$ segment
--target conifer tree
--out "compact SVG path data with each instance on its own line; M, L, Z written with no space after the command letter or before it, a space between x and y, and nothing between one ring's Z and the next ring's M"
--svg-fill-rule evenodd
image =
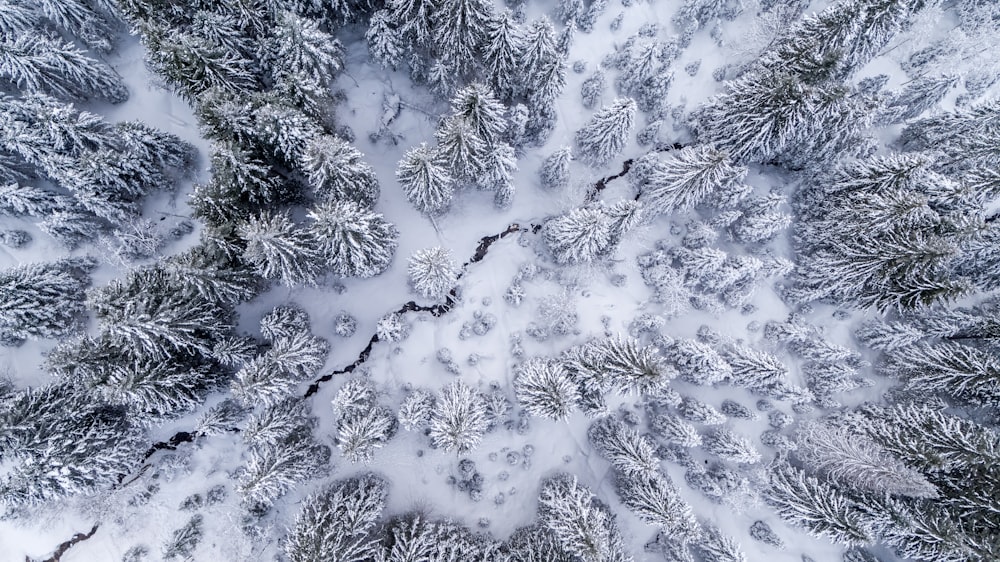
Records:
M584 127L577 131L575 138L581 158L588 163L596 167L603 166L623 150L633 129L636 110L635 101L629 98L617 99L593 115Z
M48 263L27 264L0 272L0 338L7 344L26 339L50 338L63 336L79 327L84 307L84 292L90 282L89 272L95 267L95 263L86 259L75 258Z
M707 436L704 441L705 450L725 460L740 464L754 464L762 460L759 452L747 438L734 432L727 428L722 427L716 429Z
M460 454L475 448L481 440L487 425L486 404L482 397L473 389L460 381L455 381L445 387L436 403L430 423L430 437L434 445L448 452L455 451Z
M473 83L457 92L451 101L452 114L464 120L471 126L473 131L486 145L490 150L500 144L508 126L505 116L505 109L490 89L482 84L478 83Z
M708 145L695 147L687 147L671 153L667 159L656 159L652 165L639 176L640 199L655 213L665 214L678 210L690 209L708 200L714 196L738 189L747 173L747 167L733 164L726 154Z
M349 143L331 135L320 135L309 141L303 153L301 165L307 176L311 187L321 198L329 200L350 200L369 208L373 207L379 196L379 185L373 169L362 160L363 155Z
M388 483L376 474L366 473L351 478L340 480L310 495L305 501L297 516L285 546L285 552L291 562L311 562L319 560L353 561L372 558L378 550L378 544L373 532L385 506L388 494Z
M648 475L629 474L618 471L615 476L616 490L623 504L645 522L659 527L664 536L684 546L702 533L691 506L680 495L676 488L666 475L659 472Z
M334 273L341 276L368 277L376 276L387 268L393 257L397 244L398 232L394 225L384 220L382 216L351 201L330 201L314 208L307 214L313 222L308 227L308 231L327 266Z
M773 355L741 344L735 344L725 349L722 356L732 369L731 382L736 385L743 386L752 390L762 390L786 382L788 371L787 367Z
M92 97L115 103L124 102L128 97L128 91L121 78L108 66L87 56L71 44L36 33L26 33L18 36L8 36L0 42L0 76L14 85L25 94L45 94L69 100L84 100Z
M770 476L770 486L766 492L765 498L769 505L775 509L781 517L791 524L805 529L812 535L826 538L836 543L848 546L872 544L874 538L860 507L831 486L820 481L789 465L785 464L775 467Z
M147 53L151 66L185 97L192 100L213 87L232 94L238 94L253 86L255 82L251 60L200 37L173 29L158 28L155 24L146 24L143 29L143 38L148 48Z
M371 57L384 68L393 70L402 62L406 48L402 34L396 26L399 22L395 21L388 9L375 11L370 20L369 28L365 35Z
M654 394L668 384L677 374L653 346L642 346L640 342L632 338L617 337L594 341L588 344L603 373L608 379L609 384L618 388L621 393Z
M399 33L404 37L410 46L408 50L412 51L416 48L422 48L430 45L433 39L432 35L434 26L434 11L437 4L431 0L388 0L387 5L391 19L398 27Z
M433 411L435 403L435 395L427 390L415 389L406 396L401 404L397 417L403 428L409 431L413 431L425 427L429 424Z
M484 139L479 136L473 123L457 115L452 115L444 121L435 134L438 145L436 151L441 161L450 172L454 179L476 184L487 170L487 160L490 148Z
M416 251L407 264L410 282L413 288L425 298L440 299L448 294L457 282L460 271L453 259L451 251L441 247L434 247Z
M162 358L170 358L176 351L210 355L216 340L226 335L231 327L231 316L217 303L209 301L175 281L160 267L132 270L124 279L116 280L91 295L90 305L101 322L102 334L117 346L132 348Z
M557 538L563 550L585 562L624 562L632 560L624 551L623 540L613 516L604 504L595 504L592 491L578 483L576 477L563 473L553 477L543 483L538 500L539 505L538 512L541 525Z
M508 9L493 13L486 23L483 50L484 64L487 76L494 90L502 100L510 100L518 89L520 81L519 75L523 70L519 66L524 40L523 33L514 21L511 13Z
M609 461L618 472L624 475L638 477L654 477L659 474L659 459L652 441L613 417L604 417L592 423L588 431L588 439L596 451Z
M543 226L542 235L556 262L562 264L576 264L593 262L614 251L623 237L638 222L640 207L633 202L624 202L608 208L598 205L576 208L561 216L549 219Z
M569 186L570 178L570 163L573 159L572 151L570 147L563 147L554 152L545 159L539 171L542 187L552 190L564 189Z
M485 38L487 24L492 14L492 6L483 0L441 0L431 13L434 44L443 61L459 77L468 75L473 69Z
M408 200L418 211L431 216L443 212L450 205L454 191L454 180L448 170L443 164L437 151L428 147L424 142L409 150L400 161L396 176Z
M850 486L879 493L921 498L932 498L938 495L935 488L923 475L894 458L875 443L844 428L818 422L813 422L800 427L798 433L796 457L812 469Z
M696 428L691 424L677 416L667 413L661 413L651 417L649 421L649 426L651 431L662 439L674 444L684 447L699 447L702 443L702 439Z
M0 400L0 446L7 468L0 480L0 503L13 508L34 506L70 495L87 494L110 488L119 483L119 478L134 469L141 446L141 436L130 425L123 409L110 407L67 385L48 385L11 394Z
M978 405L995 405L1000 403L1000 364L992 352L953 341L945 341L934 343L920 342L903 348L888 355L885 363L880 369L883 373L902 379L908 388L923 393L943 393L963 402Z
M275 26L272 30L272 41L262 53L271 66L273 74L302 74L327 88L331 87L336 75L344 68L343 47L337 39L320 29L317 20L300 16L290 11L282 11L274 18Z
M545 358L531 358L516 368L513 388L518 401L525 410L535 416L556 420L565 420L576 408L576 403L579 399L577 387L562 362Z
M267 279L278 279L287 286L315 283L320 269L319 257L312 241L305 231L298 228L286 214L275 214L251 218L237 227L237 234L246 244L241 258L255 270L257 274Z

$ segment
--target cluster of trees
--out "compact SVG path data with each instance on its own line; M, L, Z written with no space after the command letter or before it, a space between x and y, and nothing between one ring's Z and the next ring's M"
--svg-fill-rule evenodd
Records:
M372 56L386 67L408 66L414 82L427 84L440 95L448 96L464 85L476 80L489 85L501 102L509 107L517 127L514 144L543 143L554 125L555 115L554 102L566 83L566 58L574 27L570 24L558 36L551 21L544 16L526 25L518 21L509 10L499 10L484 0L449 0L438 5L422 0L393 0L372 15L366 36Z

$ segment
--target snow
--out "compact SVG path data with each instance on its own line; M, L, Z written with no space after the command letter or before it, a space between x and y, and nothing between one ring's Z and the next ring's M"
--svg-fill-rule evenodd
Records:
M617 173L621 162L647 152L633 141L609 165L594 169L579 161L572 162L570 187L559 192L542 190L536 173L544 158L563 145L573 146L575 133L595 112L582 108L579 88L605 57L648 22L660 25L659 39L671 36L670 2L610 5L589 34L577 33L568 60L586 62L585 73L567 72L567 86L557 102L558 125L546 144L519 157L514 205L505 211L494 208L491 192L459 191L449 213L431 220L411 208L394 176L403 153L422 142L433 143L436 117L448 108L424 88L413 86L404 72L386 71L369 62L366 44L354 28L342 30L347 72L336 81L349 100L337 108L338 123L354 130L356 145L377 174L383 193L375 209L402 232L394 261L384 273L372 279L327 279L316 287L275 287L239 309L239 331L258 336L259 319L275 306L296 302L309 313L313 332L332 344L323 374L351 365L368 343L379 319L408 301L431 304L409 290L406 261L417 250L441 245L461 264L472 256L480 239L518 223L522 231L493 243L485 260L466 267L455 309L439 318L420 311L402 316L411 332L403 342L376 342L369 359L354 374L334 376L310 400L319 422L316 437L334 450L330 477L304 483L281 500L259 525L272 525L263 543L252 543L240 530L242 513L232 477L246 459L239 434L206 437L152 457L153 466L107 497L77 499L66 509L24 521L0 521L0 551L13 560L44 557L60 542L100 521L98 534L64 554L62 561L119 560L132 545L146 544L155 560L163 543L192 516L177 509L183 499L221 483L229 493L224 503L204 508L206 536L196 550L198 560L263 560L272 558L303 497L323 482L367 470L380 472L392 483L386 513L395 514L416 509L455 519L475 529L481 518L489 518L488 530L499 539L534 520L539 482L558 471L570 472L612 506L635 560L662 560L642 548L657 532L621 506L614 491L610 465L586 443L591 420L578 411L562 422L532 417L524 433L500 427L488 433L474 451L459 455L432 449L422 432L401 430L368 466L348 463L334 446L335 416L330 403L343 381L368 374L378 385L381 401L396 410L408 387L438 391L457 379L481 391L499 387L515 406L510 416L517 427L517 407L511 384L519 359L510 355L511 335L520 332L526 357L549 357L593 337L628 333L628 323L641 312L659 313L642 278L635 257L654 249L657 240L679 240L674 228L687 222L689 215L662 216L632 232L608 266L547 267L539 277L523 283L527 298L518 308L508 305L502 297L523 263L539 263L546 250L529 227L581 204L589 187L602 177ZM702 521L711 521L739 542L750 560L800 562L803 552L817 560L834 560L841 549L786 525L765 506L715 504L685 484L684 468L665 461L662 466ZM150 80L138 41L130 38L111 62L124 77L133 97L121 106L93 106L112 122L136 118L195 144L203 158L194 182L206 180L208 143L199 137L191 107ZM773 345L747 326L785 320L789 311L766 280L753 296L754 311L727 310L720 314L694 310L668 322L662 331L675 338L695 338L703 325L764 350ZM677 60L668 102L690 109L722 88L711 76L739 46L720 48L704 29ZM576 332L539 341L525 332L545 298L568 297L580 315ZM0 350L0 367L21 387L47 382L39 360L54 342L42 341ZM35 241L24 250L0 250L0 267L50 258L66 252L32 226L11 219L7 226L29 229ZM185 201L193 181L180 190L151 197L143 208L145 217L171 225L190 213ZM755 410L756 397L741 389L702 387L674 380L673 388L718 408L727 397ZM845 345L862 314L835 321L832 307L816 306L809 319L824 326L827 339ZM446 481L464 457L472 460L486 480L479 503ZM759 412L756 420L730 420L726 426L753 440L768 462L773 454L756 439L768 427L766 413ZM750 524L758 519L767 522L789 546L782 552L749 538ZM487 334L460 338L461 327L478 311L494 314L498 321ZM747 180L762 195L782 179L756 166ZM348 339L334 334L334 320L342 310L358 319L358 330ZM904 77L895 59L880 59L862 74L890 73L895 87ZM609 203L634 196L624 177L609 184L600 197ZM195 413L154 429L154 440L194 427ZM610 411L624 408L644 417L636 396L608 396ZM436 358L437 349L449 347L462 372L451 375ZM726 42L736 44L749 13L724 25ZM122 268L105 264L93 277L97 287L122 274ZM801 361L782 354L793 384L804 385L799 369ZM167 254L178 252L197 240L197 231L168 246ZM605 105L616 97L611 72L601 101ZM129 503L150 486L160 486L146 502ZM383 128L392 132L372 144L367 135ZM625 15L617 32L608 29L619 10ZM688 63L702 61L694 77L682 71ZM506 459L509 452L521 452L521 462L511 466ZM531 5L528 19L543 14L543 7ZM624 286L611 283L614 274L625 275ZM709 457L698 451L694 456L707 465ZM788 246L778 246L779 255L789 256ZM640 113L635 130L646 125ZM685 140L668 134L667 142ZM725 251L744 252L732 244ZM791 414L786 402L777 407Z

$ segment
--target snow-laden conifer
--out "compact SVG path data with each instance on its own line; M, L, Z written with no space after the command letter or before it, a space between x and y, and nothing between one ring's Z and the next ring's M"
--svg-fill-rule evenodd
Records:
M865 437L828 423L812 422L800 427L797 436L798 449L795 454L806 466L846 485L879 493L921 498L932 498L938 495L937 489L919 472L907 466Z
M313 222L307 228L328 268L337 275L355 277L373 277L385 270L393 258L397 244L398 231L395 226L385 220L382 216L351 201L333 201L320 204L307 214Z
M707 451L725 460L739 464L755 464L761 460L761 454L747 437L736 433L727 427L721 427L714 430L705 437L704 446Z
M874 537L860 507L833 487L787 464L782 464L774 468L770 475L770 486L765 493L766 502L789 524L803 528L813 535L847 546L872 544Z
M551 154L545 159L542 165L539 169L539 174L542 187L553 190L564 189L569 186L570 178L570 163L573 159L572 151L570 147L562 147Z
M454 190L454 180L446 164L441 158L437 150L428 147L424 142L405 153L397 171L396 176L408 200L419 211L428 215L435 215L446 210L452 201Z
M76 258L47 263L27 264L0 272L0 336L7 343L19 340L58 337L66 334L78 327L84 308L84 291L90 283L89 273L96 264L85 259Z
M385 69L395 69L403 59L405 51L405 45L403 35L397 27L398 23L392 17L391 12L387 9L375 11L369 22L369 27L365 37L372 59L379 63Z
M685 544L700 536L701 529L691 506L681 497L679 492L667 476L659 472L643 475L618 472L615 476L616 491L623 504L631 511L646 523L658 526L667 538Z
M576 133L575 138L581 159L594 166L600 167L607 164L610 160L621 152L627 143L634 126L636 107L635 101L629 98L619 98L600 110Z
M576 403L579 398L577 386L561 361L544 358L531 358L516 368L513 384L515 395L519 403L526 411L535 416L556 420L566 419L576 408Z
M371 559L378 551L378 543L373 531L386 504L388 493L388 481L370 472L350 478L341 480L323 488L307 497L297 515L284 548L290 562L310 562L325 560L344 562Z
M119 104L128 98L128 91L120 76L107 65L89 57L71 44L37 33L26 33L18 36L7 36L0 43L0 76L14 85L25 94L46 94L69 100L82 100L96 98Z
M643 176L643 181L640 185L640 198L655 213L666 214L679 210L687 210L701 204L717 193L733 190L740 186L747 173L747 167L733 164L726 154L709 145L693 146L669 153L667 157L655 159L650 169Z
M430 423L430 437L434 445L448 452L455 451L460 454L473 449L479 444L488 424L485 402L480 394L461 381L456 381L443 388L436 404Z
M542 485L538 500L538 514L541 525L557 538L563 550L585 562L625 562L633 560L625 551L622 538L614 516L605 505L597 503L591 490L578 483L575 476L563 473L546 480Z
M450 250L440 247L433 247L416 251L408 262L408 273L411 286L423 297L433 299L440 299L448 294L457 282L460 270L453 258Z
M510 10L498 10L493 13L486 23L483 48L484 64L487 76L494 90L501 99L510 99L517 90L520 82L522 69L519 65L519 57L522 51L524 39L522 30L513 20Z
M267 49L262 49L265 58L270 64L275 74L289 74L302 73L326 87L330 87L337 74L344 68L343 47L337 39L320 29L317 19L300 16L290 11L284 11L279 13L275 19L275 26L270 30L273 38Z
M659 473L659 462L654 443L646 437L639 434L623 422L609 416L599 419L592 423L588 431L588 438L591 444L598 453L611 462L612 466L621 474L639 477L653 477Z
M306 232L293 223L287 214L266 214L258 217L253 217L237 226L237 235L246 242L241 258L263 278L280 280L284 285L291 286L314 283L320 271L320 258L314 246L314 242Z
M314 192L324 199L333 200L349 200L369 208L373 207L379 196L379 185L373 169L363 159L362 153L349 143L331 135L319 135L308 142L303 153L301 165Z

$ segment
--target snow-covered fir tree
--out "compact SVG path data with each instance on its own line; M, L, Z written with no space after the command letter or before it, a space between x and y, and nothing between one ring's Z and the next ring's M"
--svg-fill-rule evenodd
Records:
M290 562L309 562L317 560L362 560L375 556L378 550L378 540L374 531L386 503L388 495L388 482L381 477L371 473L367 473L334 482L307 497L297 515L284 548Z
M332 200L349 200L369 208L373 207L379 196L379 185L373 169L362 160L363 156L354 146L332 135L320 135L309 141L302 156L301 166L307 177L312 190L323 199Z
M542 485L538 500L538 514L541 525L558 539L563 551L586 562L625 562L633 560L625 551L621 534L613 515L605 505L596 502L592 491L578 482L575 476L563 473L549 478Z
M518 402L526 411L535 416L556 420L565 420L576 408L576 403L579 398L577 386L561 361L545 358L530 358L516 368L513 386Z
M454 451L460 454L474 449L480 442L487 426L486 404L482 396L469 386L460 381L456 381L443 388L436 402L430 423L429 435L434 446L449 452Z
M460 273L460 269L454 260L450 250L440 247L433 247L416 251L408 262L408 273L411 286L424 298L439 299L447 295L456 284Z
M325 264L336 275L356 277L373 277L385 270L393 258L397 244L398 232L394 225L386 221L382 216L352 201L332 201L315 206L307 215L313 222L306 227Z
M96 98L115 103L124 102L128 97L128 91L122 79L111 67L90 57L70 43L38 33L27 33L17 36L7 36L0 44L0 75L25 94L45 94L69 100L82 100Z
M85 290L90 284L89 272L97 265L93 261L83 258L71 258L53 262L23 265L0 272L0 338L7 345L26 339L50 338L66 335L80 326L84 309Z
M447 210L453 198L455 183L450 171L438 151L423 143L407 151L400 162L396 176L408 200L418 211L432 216Z
M576 133L575 138L581 159L593 166L599 167L605 165L622 151L627 143L634 126L636 111L635 101L629 98L621 98L615 100L609 105L596 112L588 122Z
M592 423L588 431L588 437L591 444L598 453L611 462L612 466L621 474L639 477L653 477L659 473L659 462L654 443L646 437L639 434L623 422L609 416L599 419Z
M562 147L551 154L545 159L542 165L539 169L539 173L541 184L544 188L554 190L565 189L570 184L570 163L573 159L572 151L570 147Z
M686 210L715 199L726 200L729 193L745 193L742 183L748 169L744 166L734 165L725 153L707 145L688 147L671 153L665 158L658 158L652 155L646 156L653 159L651 165L636 167L643 170L634 181L640 191L640 198L653 213L665 214L678 210Z
M483 46L483 55L486 74L494 90L501 99L506 100L511 98L519 89L520 75L523 70L520 66L520 56L522 52L524 39L523 32L514 21L510 10L496 10L485 23L485 34Z
M298 226L285 214L273 214L250 218L237 226L237 235L246 243L241 257L261 277L280 280L284 285L291 286L315 283L321 269L320 257L313 240L306 231Z

